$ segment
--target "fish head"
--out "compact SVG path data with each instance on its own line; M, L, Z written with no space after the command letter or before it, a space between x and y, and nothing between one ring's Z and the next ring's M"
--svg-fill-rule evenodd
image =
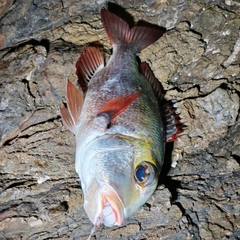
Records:
M81 166L78 171L81 181L84 197L84 207L87 214L92 223L96 226L103 224L109 227L116 225L121 226L123 221L134 213L150 198L157 186L160 166L154 155L150 144L145 140L119 136L102 136L89 145L85 150L80 162Z

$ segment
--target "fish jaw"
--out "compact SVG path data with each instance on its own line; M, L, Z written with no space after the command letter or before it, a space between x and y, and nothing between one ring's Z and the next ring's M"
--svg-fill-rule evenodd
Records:
M146 143L145 139L138 139L127 136L119 135L104 135L96 138L83 149L78 149L77 153L81 153L81 157L76 155L76 166L81 182L84 198L84 208L91 222L97 227L102 224L108 227L116 225L120 226L123 222L133 214L150 198L157 186L159 172L157 163L150 148L152 144ZM147 162L152 165L154 165L152 174L153 178L150 184L142 186L136 183L135 176L136 167L143 162Z
M86 194L84 194L84 208L91 222L97 227L103 224L107 227L111 227L115 225L120 226L122 225L125 219L127 219L137 211L151 196L156 188L157 183L153 185L146 190L142 191L136 187L130 189L126 189L125 193L120 195L117 193L121 186L123 189L123 185L120 184L116 189L112 188L109 184L101 182L99 184L99 180L94 182L90 185ZM126 202L126 206L123 202L124 199Z
M108 184L95 179L92 183L88 188L85 199L84 204L84 208L91 222L97 227L103 224L108 227L111 227L115 225L119 226L123 224L124 218L124 206L120 198L115 190Z

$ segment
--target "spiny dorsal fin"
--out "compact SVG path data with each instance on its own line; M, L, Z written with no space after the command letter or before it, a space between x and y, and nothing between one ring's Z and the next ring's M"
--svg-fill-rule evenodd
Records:
M159 27L151 26L152 27L134 26L131 30L129 26L125 21L114 14L105 9L101 9L101 18L103 26L112 44L113 45L118 44L116 45L123 43L121 42L132 43L136 46L138 52L140 52L145 48L157 40L164 34L165 30L165 29Z
M165 133L166 135L166 142L172 142L176 140L183 131L183 127L184 127L183 123L181 123L180 114L176 113L176 108L173 106L174 102L175 101L168 101L164 106L164 117L166 129Z
M110 100L101 107L97 115L98 116L107 114L109 118L109 123L115 118L119 115L140 96L140 92L135 92L130 94L129 94L118 97L115 98Z
M164 98L165 92L161 83L160 82L154 75L148 64L146 62L142 62L140 65L140 72L144 75L151 85L155 95L159 102L160 101Z
M68 80L67 87L67 98L66 96L67 104L67 108L60 108L60 113L64 124L69 130L75 134L75 127L78 123L79 118L80 116L83 103L83 95L75 86L70 80Z
M76 74L78 77L78 81L83 91L86 91L88 83L91 79L99 67L103 67L104 65L104 59L99 49L94 47L87 47L83 52L80 57L76 64Z

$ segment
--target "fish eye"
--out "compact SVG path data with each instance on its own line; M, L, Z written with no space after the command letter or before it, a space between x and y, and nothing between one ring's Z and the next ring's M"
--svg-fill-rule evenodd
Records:
M135 176L134 177L138 185L142 186L140 187L145 187L152 184L156 178L156 167L153 165L149 163L145 162L141 162L136 168L135 172Z

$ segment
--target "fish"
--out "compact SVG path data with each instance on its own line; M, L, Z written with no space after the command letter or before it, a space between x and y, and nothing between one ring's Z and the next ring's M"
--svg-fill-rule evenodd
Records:
M124 20L106 9L101 9L101 21L113 48L112 54L106 64L102 53L99 48L92 46L87 47L82 53L76 64L76 71L79 87L76 87L69 79L67 83L66 107L60 107L60 113L64 125L76 136L75 167L80 179L84 198L84 208L91 222L97 227L103 224L107 227L120 226L144 204L149 199L156 189L160 172L164 162L164 155L165 143L173 141L178 137L181 132L178 114L175 113L175 109L168 104L162 104L165 93L162 86L146 62L139 62L138 56L141 51L156 41L164 34L165 30L159 27L141 26L136 25L131 28Z

